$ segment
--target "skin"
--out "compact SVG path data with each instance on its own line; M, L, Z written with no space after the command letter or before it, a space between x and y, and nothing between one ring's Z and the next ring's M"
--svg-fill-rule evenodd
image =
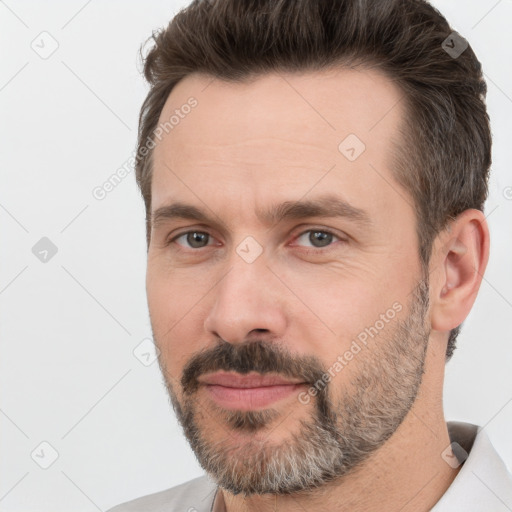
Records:
M349 348L353 339L397 302L403 306L395 321L406 319L410 295L422 277L413 200L391 175L392 148L405 114L399 89L385 76L374 70L343 68L297 74L288 73L268 74L246 84L233 84L198 74L189 75L172 90L160 117L164 122L193 95L199 104L155 145L152 187L152 212L176 200L201 208L216 219L215 225L184 219L165 220L152 227L148 252L147 293L154 338L161 352L160 362L179 403L186 403L179 383L188 362L202 350L214 347L220 338L234 345L253 339L270 340L298 356L315 355L327 369ZM414 404L394 434L360 466L337 481L311 491L294 495L235 495L224 489L218 499L228 512L243 510L371 510L427 511L440 499L457 474L440 456L450 443L443 412L442 399L446 347L449 332L466 318L475 300L488 259L490 234L482 211L465 210L436 238L429 269L428 344L425 357L425 372ZM279 416L263 434L231 430L202 388L197 393L200 427L211 442L243 446L255 439L273 446L284 446L301 421L312 416L313 404L301 405L294 396L272 404ZM264 224L255 212L285 201L317 198L328 192L367 212L372 226L360 226L348 219L325 217L283 221L273 225ZM379 353L371 344L330 382L333 403L339 402L363 363ZM337 148L349 133L363 141L367 149L352 163ZM235 250L250 235L265 249L253 263L247 263ZM183 236L167 245L169 239L194 229L212 235L208 246L194 250ZM328 247L314 248L307 231L324 229L338 235ZM389 337L394 327L392 322L382 330Z

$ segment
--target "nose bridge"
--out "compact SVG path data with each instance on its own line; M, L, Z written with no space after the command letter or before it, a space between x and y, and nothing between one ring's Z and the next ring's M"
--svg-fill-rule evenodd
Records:
M229 269L212 291L214 298L205 321L205 328L208 332L213 333L225 340L232 343L241 342L254 330L265 330L276 336L281 335L286 323L284 313L276 299L274 277L272 273L268 268L263 252L256 256L254 243L250 240L245 240L234 249L229 259Z

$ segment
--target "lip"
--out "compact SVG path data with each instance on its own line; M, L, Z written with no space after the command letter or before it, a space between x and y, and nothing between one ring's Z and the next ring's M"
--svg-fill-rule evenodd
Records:
M213 374L208 374L198 379L201 384L211 385L215 385L233 388L258 388L270 386L277 386L290 385L304 383L304 382L297 379L286 379L283 377L276 375L263 375L255 373L244 375L234 373L218 372Z
M286 379L279 376L253 374L245 375L230 373L216 373L197 379L203 385L209 396L216 404L226 409L249 410L267 407L271 404L296 394L299 389L306 385L304 381Z

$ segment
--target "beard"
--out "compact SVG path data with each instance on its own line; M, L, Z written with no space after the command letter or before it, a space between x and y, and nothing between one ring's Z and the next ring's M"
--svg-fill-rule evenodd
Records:
M235 344L224 342L194 355L185 367L179 384L182 391L180 401L161 356L159 362L174 411L187 439L201 466L219 486L234 494L289 494L312 490L346 475L359 466L393 435L415 402L422 379L430 331L425 322L428 305L428 273L414 290L407 317L403 320L396 319L390 334L391 323L366 350L359 353L349 365L354 365L335 402L330 384L321 379L328 372L317 357L292 354L281 345L260 340ZM245 373L276 374L301 380L311 384L322 382L323 386L311 400L312 413L305 419L301 418L295 431L290 430L282 443L271 442L270 431L286 419L280 411L270 408L257 411L226 410L210 402L201 404L196 396L199 386L197 379L201 375L219 370ZM249 434L243 440L231 438L232 432ZM222 438L215 438L214 425L224 431ZM258 434L269 432L265 437Z

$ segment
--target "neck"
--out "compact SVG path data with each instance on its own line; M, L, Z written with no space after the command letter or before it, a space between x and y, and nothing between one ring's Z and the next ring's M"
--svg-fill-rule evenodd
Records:
M442 349L443 344L431 340L426 362L424 378L414 405L400 426L382 447L352 472L319 488L290 495L256 495L250 496L234 495L223 489L219 490L217 498L219 503L218 510L229 512L270 512L274 511L301 512L308 510L330 509L340 511L360 512L370 510L399 510L403 512L428 512L449 488L460 468L452 469L440 455L451 444L442 408L442 390L445 368L439 375L439 357L444 358L444 353L436 353L436 346Z

